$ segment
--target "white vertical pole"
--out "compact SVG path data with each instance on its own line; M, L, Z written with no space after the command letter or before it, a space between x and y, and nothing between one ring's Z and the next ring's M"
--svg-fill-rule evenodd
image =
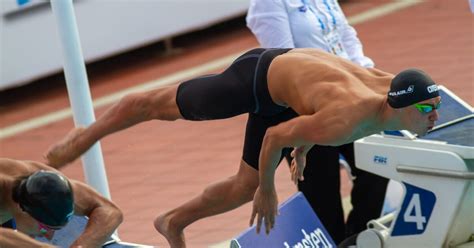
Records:
M74 121L76 126L87 126L95 121L94 113L87 75L82 53L72 0L51 0L52 9L55 16L59 34L61 40L63 51L64 69L68 93L73 112ZM100 144L98 141L82 156L83 168L87 183L94 188L105 197L110 199L110 195Z

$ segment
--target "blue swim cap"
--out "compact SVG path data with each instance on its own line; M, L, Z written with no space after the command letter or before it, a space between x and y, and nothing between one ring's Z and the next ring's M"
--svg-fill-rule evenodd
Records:
M418 69L408 69L403 71L398 74L393 78L391 83L390 90L388 93L388 101L389 105L393 108L401 108L406 107L419 102L439 96L438 87L428 74Z
M61 227L66 225L74 212L74 203L73 194L70 182L63 176L56 172L40 170L34 173L20 182L15 198L15 199L19 204L21 209L26 212L35 219L44 224L53 227Z

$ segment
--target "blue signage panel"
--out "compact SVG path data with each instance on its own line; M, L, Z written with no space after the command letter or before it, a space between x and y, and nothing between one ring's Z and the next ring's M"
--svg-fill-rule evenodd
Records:
M401 208L392 232L390 236L396 236L413 235L422 234L425 230L430 218L436 202L436 197L434 193L425 189L403 182L406 188L406 193Z
M337 247L336 245L301 192L299 192L280 205L279 209L280 215L277 216L274 227L271 231L269 235L264 234L266 229L262 228L260 234L257 234L255 225L245 231L231 242L231 248L264 247L280 247L284 248L303 247L315 247L322 248Z

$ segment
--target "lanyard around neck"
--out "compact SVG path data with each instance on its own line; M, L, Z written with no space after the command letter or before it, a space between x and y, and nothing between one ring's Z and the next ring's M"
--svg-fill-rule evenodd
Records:
M327 32L326 30L326 26L322 19L320 17L315 10L312 5L308 3L308 0L301 0L302 4L312 12L316 17L317 18L323 32L324 33L325 32L329 33L330 30L329 25L329 21L324 13L322 13L323 17L324 15L328 24L327 27ZM323 0L323 2L327 9L329 14L330 14L332 21L334 27L336 27L337 22L332 10L332 9L328 3L327 0Z

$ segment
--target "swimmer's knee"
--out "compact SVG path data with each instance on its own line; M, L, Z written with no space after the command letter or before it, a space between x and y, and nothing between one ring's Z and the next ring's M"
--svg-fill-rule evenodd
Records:
M245 190L253 195L259 184L259 180L258 171L246 163L245 161L241 160L239 170L236 175L236 181L237 185Z
M241 159L239 168L238 172L236 176L248 181L249 183L256 184L257 184L258 187L259 174L258 170L253 167L247 163L242 159Z
M148 113L150 119L154 119L172 121L179 119L183 119L176 103L176 94L178 85L172 85L172 86L156 89L146 93L143 100L149 106Z
M133 93L125 96L121 98L119 102L116 104L116 108L114 109L115 115L122 116L133 116L135 120L146 121L150 119L150 107L147 100L146 93Z

